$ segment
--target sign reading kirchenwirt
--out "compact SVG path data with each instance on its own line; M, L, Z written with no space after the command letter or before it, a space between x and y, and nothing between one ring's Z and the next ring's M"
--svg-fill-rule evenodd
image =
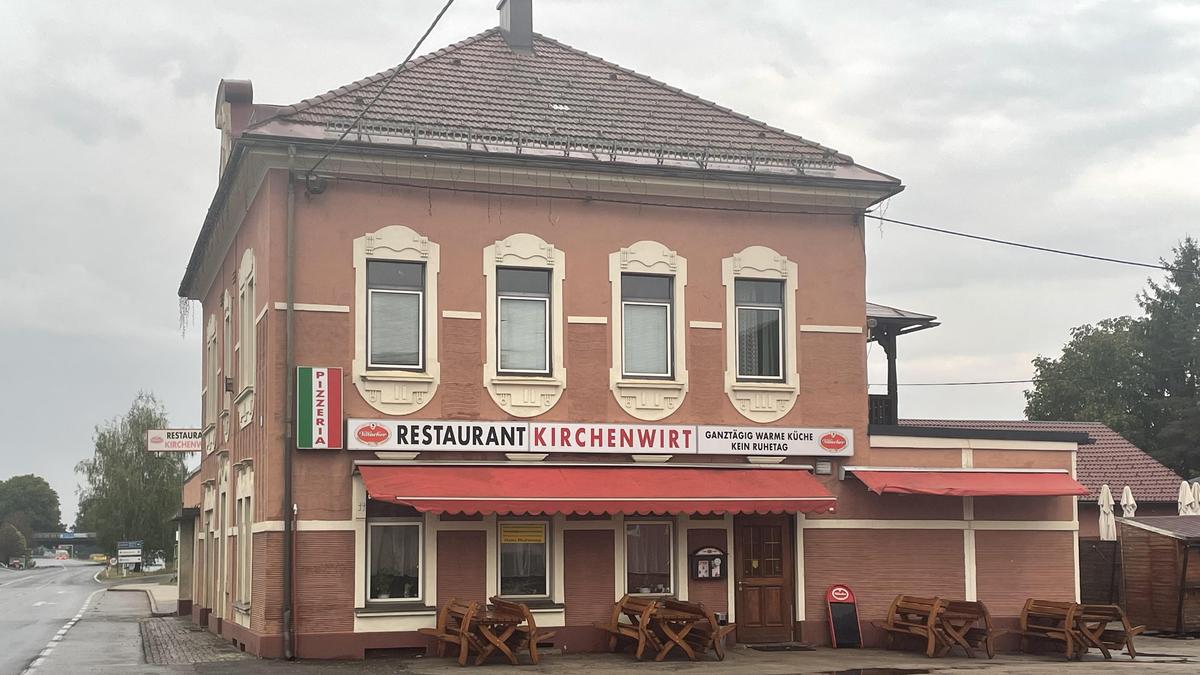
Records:
M203 429L156 429L147 431L147 451L158 453L169 452L173 453L180 452L199 452L203 450Z
M804 428L699 426L698 431L698 454L729 455L832 456L853 456L853 430L844 428L822 429Z
M736 427L714 426L517 422L426 421L368 419L348 419L347 424L347 448L353 450L398 451L477 451L549 453L600 453L688 455L853 456L853 431L843 428Z
M301 449L334 449L339 450L343 448L342 403L342 369L338 367L298 367L297 371L296 410L296 448Z

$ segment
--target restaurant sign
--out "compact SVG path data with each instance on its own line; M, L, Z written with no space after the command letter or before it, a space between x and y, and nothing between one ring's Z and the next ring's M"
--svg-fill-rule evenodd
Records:
M342 369L338 367L298 367L297 372L296 409L296 448L301 449L343 449L342 404Z
M203 448L203 429L154 429L146 431L147 451L156 453L169 452L173 453L180 452L200 452Z
M404 421L373 419L348 419L347 424L347 448L353 450L399 451L473 451L555 453L607 453L630 454L812 456L853 456L853 431L845 428L749 427L520 422Z

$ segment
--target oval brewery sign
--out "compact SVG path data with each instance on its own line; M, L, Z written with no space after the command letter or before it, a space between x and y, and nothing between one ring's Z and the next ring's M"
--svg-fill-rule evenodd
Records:
M359 425L355 432L355 438L366 445L377 446L387 442L391 436L386 426L374 423Z
M848 442L846 436L837 432L829 432L821 436L819 440L820 447L831 452L839 452L846 448Z

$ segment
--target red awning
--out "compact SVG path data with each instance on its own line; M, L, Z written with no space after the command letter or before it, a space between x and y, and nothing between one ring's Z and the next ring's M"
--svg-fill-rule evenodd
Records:
M482 514L616 514L822 512L832 510L837 500L806 470L737 468L573 466L493 466L469 465L409 466L359 466L370 499L406 504L422 512Z
M1066 473L1054 472L920 471L851 470L871 491L881 494L919 494L961 497L974 496L1064 496L1088 494L1088 490Z

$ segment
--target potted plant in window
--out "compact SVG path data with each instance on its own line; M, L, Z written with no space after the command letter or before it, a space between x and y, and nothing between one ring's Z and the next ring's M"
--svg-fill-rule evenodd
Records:
M372 576L372 597L380 599L387 599L391 597L391 592L393 575L385 572L380 572Z

